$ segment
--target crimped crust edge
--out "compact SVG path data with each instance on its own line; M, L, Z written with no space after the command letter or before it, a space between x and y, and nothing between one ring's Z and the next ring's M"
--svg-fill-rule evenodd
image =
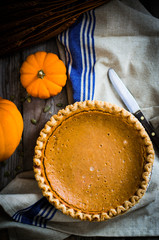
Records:
M34 156L33 161L34 166L33 167L35 175L35 179L37 180L39 186L42 191L43 195L47 198L50 203L54 205L57 209L61 210L64 214L69 215L74 218L77 218L81 220L96 221L102 221L110 219L115 216L120 215L126 212L137 203L141 199L145 192L146 192L150 177L154 160L154 152L152 144L150 139L144 128L141 124L131 113L120 107L114 104L102 101L90 101L89 100L82 102L76 102L73 104L66 106L66 108L59 111L58 114L52 116L41 131L36 143ZM60 121L65 117L69 115L69 114L78 110L88 109L90 108L95 109L99 109L104 110L110 113L119 114L125 118L126 118L129 123L133 124L135 129L140 132L142 138L145 144L147 152L147 157L145 167L144 165L143 179L141 183L141 186L136 193L137 194L133 196L127 201L125 201L123 205L119 206L118 205L115 209L111 209L107 212L103 212L99 214L92 214L82 213L82 211L73 209L66 206L58 199L54 197L50 187L45 183L45 179L42 174L40 166L42 165L41 159L42 155L42 151L45 146L48 134L52 132L52 127L55 127L58 123Z

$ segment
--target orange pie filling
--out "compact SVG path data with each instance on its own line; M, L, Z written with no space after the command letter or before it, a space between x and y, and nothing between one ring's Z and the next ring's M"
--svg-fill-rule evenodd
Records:
M34 165L35 176L44 195L52 203L66 214L84 219L94 220L97 216L97 220L103 220L126 211L140 199L146 190L152 166L154 155L153 149L150 141L142 126L134 127L134 118L130 122L131 114L124 110L126 117L121 114L112 114L108 111L101 109L94 108L86 109L84 107L76 111L64 110L63 114L59 113L42 131L37 143L35 150Z

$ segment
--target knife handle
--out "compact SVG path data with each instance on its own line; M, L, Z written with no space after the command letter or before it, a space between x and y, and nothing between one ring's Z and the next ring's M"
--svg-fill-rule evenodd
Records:
M141 123L144 127L151 139L154 144L156 144L156 145L159 149L159 137L156 132L152 126L146 119L142 112L140 110L138 111L133 115L141 122Z

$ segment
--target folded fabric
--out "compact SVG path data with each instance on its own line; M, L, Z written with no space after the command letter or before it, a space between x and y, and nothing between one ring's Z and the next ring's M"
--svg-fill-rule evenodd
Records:
M159 105L158 98L159 94L158 83L158 78L159 72L158 68L159 56L158 48L159 40L158 34L159 30L159 19L152 16L143 8L139 1L123 0L121 1L113 0L107 4L83 14L73 26L58 36L58 45L61 58L64 60L68 71L68 75L72 85L74 101L81 101L89 99L104 100L125 107L111 85L107 76L107 71L111 66L115 69L136 99L145 115L157 130L159 129ZM35 233L43 232L37 239L51 238L52 232L52 239L63 239L71 234L87 236L155 236L159 235L159 185L158 181L159 165L158 151L156 149L156 156L150 183L148 190L142 200L126 214L106 222L97 223L83 222L79 220L75 220L57 210L43 197L34 178L32 171L21 174L15 179L1 192L0 199L0 204L5 211L12 219L12 220L6 216L0 218L0 228L8 227L12 229L11 236L13 236L13 229L16 229L17 239L28 239L28 237L35 239ZM21 232L23 228L27 232L27 236Z

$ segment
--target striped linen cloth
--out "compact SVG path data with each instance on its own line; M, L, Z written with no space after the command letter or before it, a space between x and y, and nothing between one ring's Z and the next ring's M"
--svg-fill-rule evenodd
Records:
M67 64L68 74L73 83L73 90L74 96L73 94L74 101L94 100L95 78L95 64L96 60L95 51L94 35L96 19L95 14L95 10L91 10L91 11L84 13L82 17L78 21L76 24L58 36L59 41L65 46L66 52L66 60Z
M54 216L57 210L48 202L46 198L43 197L32 205L26 208L20 210L15 213L12 217L15 221L23 223L32 225L46 228L47 222L51 220Z
M68 77L71 82L73 91L73 101L95 100L103 100L123 106L122 102L112 87L107 76L107 72L110 67L114 68L135 97L146 117L151 120L154 127L159 131L159 105L158 98L159 94L158 81L159 72L158 68L159 56L158 43L159 45L159 19L152 17L137 0L112 0L107 4L83 14L74 25L58 36L57 41L60 55L67 67L68 73ZM8 228L16 231L16 235L17 239L37 239L37 234L39 239L63 239L72 234L86 236L159 236L159 184L158 180L159 166L159 159L157 153L149 187L145 195L140 202L128 213L107 222L96 223L82 222L65 215L56 209L42 196L41 191L38 187L32 171L20 174L0 193L0 205L11 218L0 215L0 228Z

